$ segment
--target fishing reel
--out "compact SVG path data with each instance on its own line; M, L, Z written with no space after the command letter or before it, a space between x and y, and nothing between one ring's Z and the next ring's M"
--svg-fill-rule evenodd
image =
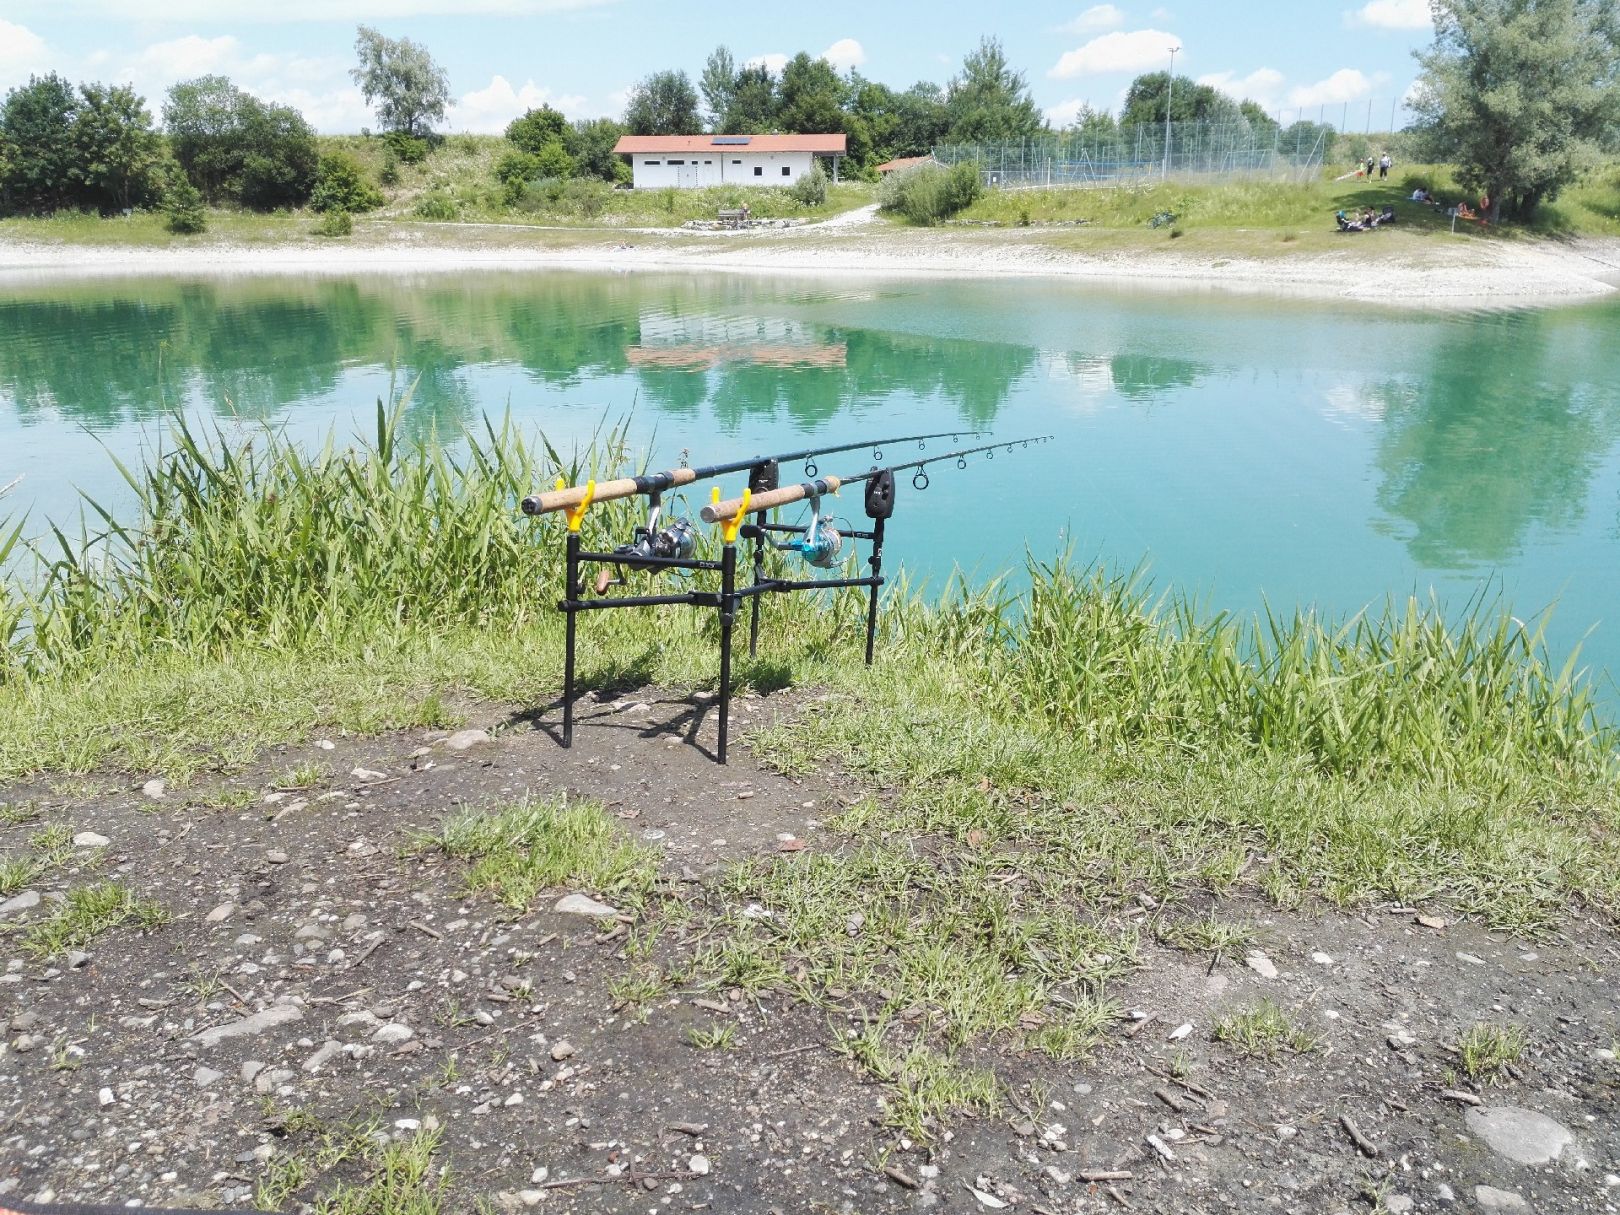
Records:
M698 531L690 519L679 516L666 526L660 526L662 509L660 495L654 494L651 498L647 523L635 529L630 543L618 546L613 551L615 556L624 559L618 569L657 569L654 559L691 559L696 549ZM624 584L626 580L621 574L614 574L614 567L604 567L596 581L596 592L603 595L611 586Z
M796 552L812 567L823 569L831 568L839 561L845 537L835 526L820 513L820 497L810 499L812 511L811 519L801 537L775 546L780 550Z

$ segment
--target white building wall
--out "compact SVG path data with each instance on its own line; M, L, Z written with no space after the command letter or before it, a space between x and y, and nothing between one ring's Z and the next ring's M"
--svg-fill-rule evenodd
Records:
M749 152L746 148L723 146L669 155L637 152L631 156L635 189L672 187L693 188L726 185L759 186L789 186L811 170L815 156L809 152Z

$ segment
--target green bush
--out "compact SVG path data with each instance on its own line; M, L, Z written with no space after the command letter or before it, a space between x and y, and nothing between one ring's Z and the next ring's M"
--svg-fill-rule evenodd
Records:
M388 151L400 162L413 165L421 163L428 155L431 149L428 140L412 136L402 131L390 131L382 139Z
M882 184L879 193L881 210L899 214L915 224L934 225L972 205L984 192L977 162L963 162L948 168L935 164L925 164L890 175Z
M529 183L541 176L539 158L535 155L525 151L515 149L505 152L497 161L493 170L494 176L501 186L502 201L508 206L517 205L522 198Z
M322 156L318 167L316 184L310 200L311 209L318 211L339 210L358 213L376 209L385 201L380 191L365 178L363 169L353 157L343 152L333 152Z
M177 174L166 195L164 206L167 230L177 234L197 234L206 231L207 219L201 194L183 175Z
M796 202L805 207L818 207L824 205L827 199L828 187L828 178L819 165L813 165L809 173L805 174L787 188L788 195Z
M378 177L380 185L391 188L398 185L401 178L398 159L390 153L386 155Z
M443 190L436 188L422 195L415 205L414 212L417 217L435 222L447 222L459 219L460 209L456 201Z
M573 177L575 170L575 163L560 140L552 140L545 143L535 156L540 176L560 178Z
M353 217L347 210L333 209L326 212L314 229L316 235L327 237L345 237L353 234Z

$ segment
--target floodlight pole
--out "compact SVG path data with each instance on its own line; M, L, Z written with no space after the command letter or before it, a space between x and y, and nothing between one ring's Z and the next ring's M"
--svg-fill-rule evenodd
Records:
M1163 162L1162 177L1167 180L1170 160L1171 132L1171 101L1173 97L1174 65L1174 56L1182 48L1178 45L1170 48L1170 67L1167 79L1167 96L1165 126L1165 144Z

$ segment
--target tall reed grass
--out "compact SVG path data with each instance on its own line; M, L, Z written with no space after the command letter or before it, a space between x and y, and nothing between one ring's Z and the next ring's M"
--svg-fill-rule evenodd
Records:
M543 438L532 442L508 418L452 443L402 441L399 410L379 405L373 435L308 451L272 430L237 442L176 419L145 468L121 468L139 503L134 517L121 520L90 498L76 535L53 523L40 541L24 541L20 523L0 526L0 684L34 690L153 660L205 664L253 653L357 652L379 640L495 634L553 639L560 631L561 552L555 520L527 520L514 509L519 497L560 474L571 481L621 468L629 458L621 431L602 432L589 450L565 456ZM1142 579L1060 561L1030 563L1027 588L960 588L934 604L892 587L884 618L889 671L906 675L947 654L958 676L982 690L987 713L1012 713L1102 750L1151 749L1186 755L1261 755L1301 760L1324 773L1492 782L1531 772L1578 779L1608 779L1617 742L1575 657L1555 663L1538 630L1480 605L1450 621L1437 604L1391 603L1338 624L1301 611L1242 619L1205 613L1172 592L1155 598ZM799 678L824 678L843 663L837 641L859 612L825 612L805 596L782 596L766 606L793 621L766 634L794 638L795 652L774 657ZM710 614L680 613L676 629L627 612L592 625L592 636L623 661L705 638ZM613 545L628 535L637 506L610 502L587 516L587 545Z

